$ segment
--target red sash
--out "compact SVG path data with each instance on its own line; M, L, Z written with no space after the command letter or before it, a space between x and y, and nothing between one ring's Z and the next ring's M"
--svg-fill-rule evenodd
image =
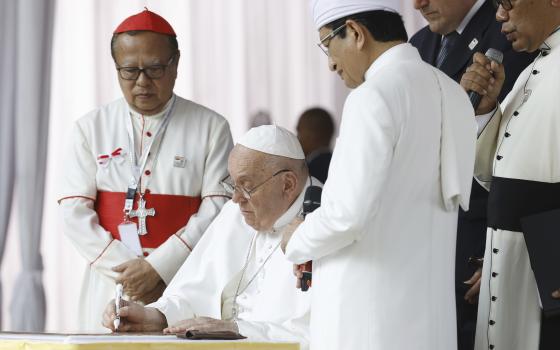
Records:
M147 216L146 223L148 234L140 236L140 243L143 248L157 248L180 229L186 225L192 215L198 212L201 201L201 197L194 197L175 195L151 194L148 190L144 196L147 209L151 208L155 208L155 216ZM123 207L126 194L123 192L110 192L98 191L95 203L95 209L99 218L99 223L106 231L110 232L113 238L120 240L117 226L123 222ZM137 209L139 196L137 193L136 195L133 209ZM138 223L138 218L132 218L131 221Z

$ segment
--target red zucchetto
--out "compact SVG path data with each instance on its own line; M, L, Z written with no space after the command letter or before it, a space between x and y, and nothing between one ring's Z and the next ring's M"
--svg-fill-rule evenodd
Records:
M137 14L131 16L127 18L118 26L114 32L116 34L131 31L150 31L163 34L169 35L176 36L175 32L169 23L162 17L155 13L150 11L146 7L145 10Z

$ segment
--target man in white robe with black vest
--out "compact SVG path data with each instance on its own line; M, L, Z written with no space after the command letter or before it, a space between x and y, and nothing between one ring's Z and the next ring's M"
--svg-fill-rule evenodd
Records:
M488 228L480 297L475 345L475 350L498 349L517 350L560 349L560 322L558 318L543 317L542 298L558 298L560 293L553 290L560 287L560 272L551 290L540 290L540 296L523 232L528 233L527 226L521 226L528 216L560 208L560 111L558 100L560 93L560 0L500 0L496 18L502 23L502 30L516 51L539 52L537 59L522 72L511 91L501 105L496 102L504 81L503 67L479 54L475 55L473 64L463 76L461 83L465 89L477 92L483 97L476 112L479 126L475 178L489 190ZM548 268L560 271L559 267L552 263ZM538 257L539 251L532 250L531 254Z

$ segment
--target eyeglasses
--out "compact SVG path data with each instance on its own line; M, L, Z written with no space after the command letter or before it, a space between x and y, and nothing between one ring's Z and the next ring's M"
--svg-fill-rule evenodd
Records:
M319 43L317 43L318 47L328 56L329 56L329 47L328 49L331 40L338 34L342 31L346 25L347 24L343 24L332 31L321 39Z
M219 182L224 188L227 192L232 194L236 191L242 194L246 200L251 200L251 195L255 193L262 186L279 174L292 171L288 169L283 169L278 171L261 183L251 189L247 189L243 187L235 185L232 181L230 174Z
M119 73L120 78L127 80L137 80L140 75L140 73L144 73L148 78L153 79L158 79L162 78L165 73L166 68L174 61L177 55L174 53L165 65L154 65L143 68L137 67L118 67L116 68Z
M512 1L510 0L493 0L494 7L497 8L501 5L504 10L508 11L512 9L513 8Z

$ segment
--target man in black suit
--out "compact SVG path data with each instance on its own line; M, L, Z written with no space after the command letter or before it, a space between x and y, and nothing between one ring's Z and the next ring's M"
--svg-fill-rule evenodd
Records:
M458 82L472 61L472 57L475 52L485 52L491 47L504 53L503 61L506 72L504 87L499 97L500 102L512 88L519 74L535 58L534 54L518 53L513 51L511 45L501 32L501 24L494 19L496 11L491 0L414 0L414 7L420 11L429 24L410 39L410 43L417 47L423 60L439 69ZM468 263L469 259L474 262L481 261L474 258L483 256L486 236L486 215L488 192L473 180L469 212L459 211L456 258L456 294L458 337L458 350L472 350L476 323L477 303L481 272L477 264Z
M323 183L326 181L332 154L330 147L331 140L334 133L334 123L331 115L325 110L321 108L312 108L303 112L298 121L297 130L297 136L302 146L308 166L310 175L316 178Z

